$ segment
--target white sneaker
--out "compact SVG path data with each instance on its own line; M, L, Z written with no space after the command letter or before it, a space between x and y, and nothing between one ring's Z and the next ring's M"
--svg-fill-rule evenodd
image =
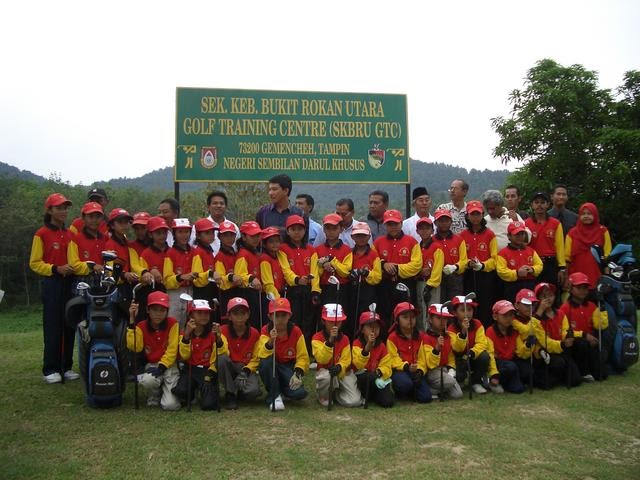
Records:
M582 380L588 383L592 383L595 382L595 378L590 374L589 374L582 376Z
M275 405L275 410L278 411L283 411L285 408L285 406L282 398L281 395L278 395L275 399L274 403Z
M66 370L68 371L64 372L64 379L70 381L77 380L81 377L80 376L78 373L71 370Z
M477 394L486 394L487 392L487 390L480 384L473 384L471 388L472 388L473 392Z
M48 375L43 375L43 380L48 384L62 383L62 378L60 374L61 373L55 372Z
M318 397L318 402L321 406L326 407L327 407L329 403L329 399L328 398L324 398Z
M312 362L309 367L310 370L317 370L317 362Z
M500 384L494 385L490 384L489 387L492 392L496 394L500 394L504 393L504 389L503 388Z

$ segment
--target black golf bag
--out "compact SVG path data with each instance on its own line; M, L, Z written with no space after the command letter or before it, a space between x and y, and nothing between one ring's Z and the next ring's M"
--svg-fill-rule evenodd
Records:
M78 337L78 361L85 388L87 405L96 408L108 408L120 406L125 385L127 360L124 338L125 324L119 312L118 301L119 293L112 276L107 282L103 277L99 280L90 277L89 283L81 282L77 286L78 295L68 302L66 308L66 318L69 325L77 327Z

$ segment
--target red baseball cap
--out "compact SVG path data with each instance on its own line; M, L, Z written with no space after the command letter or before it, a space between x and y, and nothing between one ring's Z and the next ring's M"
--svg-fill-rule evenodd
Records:
M194 299L191 303L190 308L189 306L189 311L212 311L212 310L208 301L203 299Z
M292 215L287 218L285 225L285 228L288 228L294 225L300 225L305 226L305 222L304 220L301 216L297 215Z
M219 225L219 234L221 234L231 232L236 233L236 227L234 223L230 221L226 220Z
M454 316L449 312L449 311L447 307L443 306L443 304L436 304L429 305L428 312L431 315L437 315L443 317L450 318Z
M152 232L157 230L164 229L169 230L164 218L158 216L154 216L147 219L147 231Z
M362 234L370 236L371 234L370 228L368 224L365 222L358 222L353 224L351 235L352 236L360 234Z
M515 312L516 310L513 304L506 300L500 300L495 302L492 308L492 312L496 314L505 314L509 312Z
M550 290L551 292L555 294L556 290L556 286L552 284L544 282L541 282L535 286L534 291L536 297L539 296L542 291L546 288Z
M248 310L250 309L249 305L246 299L239 297L234 297L229 300L227 304L227 312L231 311L234 308L240 307L244 307Z
M572 285L576 286L581 285L590 285L590 283L589 279L587 275L581 272L575 272L569 276L569 281Z
M427 224L432 226L433 225L433 221L428 217L420 217L416 223L416 227L422 224Z
M252 236L261 234L262 230L258 223L254 221L247 221L242 223L240 227L240 232L245 235Z
M93 213L97 213L104 214L103 209L101 205L99 203L95 202L88 202L83 205L83 206L81 210L81 214L84 215L88 215Z
M71 206L72 202L63 195L59 193L54 193L49 195L45 201L44 205L45 209L47 209L54 206L58 206L64 204Z
M323 320L331 321L335 321L342 322L347 318L343 311L341 304L330 303L323 306L321 316Z
M482 204L481 202L476 200L473 200L466 203L466 211L467 213L471 213L475 212L484 213L484 209Z
M169 295L163 292L159 291L154 291L148 295L147 300L147 306L155 305L159 305L169 309Z
M110 223L118 218L122 218L123 217L128 220L132 222L133 218L125 209L119 208L114 208L116 209L112 209L109 215L108 219L108 223Z
M261 240L264 241L271 237L276 236L280 237L280 232L278 228L274 227L268 227L264 229L263 229L261 233Z
M399 302L395 307L393 311L393 317L396 318L401 314L407 311L416 312L416 309L414 305L413 305L409 302Z
M538 300L533 290L527 289L521 289L517 294L515 299L515 303L522 303L526 305L531 305Z
M213 222L207 218L201 218L194 223L195 231L198 233L215 229L215 226Z
M283 297L272 300L269 304L269 309L268 313L271 314L278 312L285 312L291 314L291 306L289 300Z
M391 222L397 223L401 223L402 221L402 217L401 213L397 210L386 210L383 215L383 223L385 224Z
M383 326L383 323L380 316L377 313L369 311L365 311L361 313L359 320L359 325L362 326L370 323L374 323L376 322Z
M460 305L464 305L465 304L469 306L476 307L479 305L471 299L466 300L466 303L465 300L465 296L454 296L451 301L452 306L456 307Z
M330 225L338 225L342 222L342 217L336 213L332 213L325 216L324 215L323 221L323 225L329 224Z
M148 221L151 216L148 212L141 211L143 212L138 212L133 215L133 220L132 225L144 225L146 226Z
M443 217L447 217L451 219L452 219L452 216L450 210L442 208L442 209L435 210L434 217L436 221Z
M508 224L507 230L508 234L513 235L515 235L521 232L525 232L526 230L525 224L523 222L515 221L517 222L512 222Z

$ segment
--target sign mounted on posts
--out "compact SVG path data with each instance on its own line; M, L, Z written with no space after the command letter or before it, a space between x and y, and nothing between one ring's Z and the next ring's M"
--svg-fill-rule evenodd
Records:
M262 182L277 174L286 173L296 182L329 183L409 183L406 95L216 89L176 88L176 155L175 182Z

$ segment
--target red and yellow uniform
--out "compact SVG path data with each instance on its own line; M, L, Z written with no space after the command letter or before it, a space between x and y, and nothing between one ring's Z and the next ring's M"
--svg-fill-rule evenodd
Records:
M518 280L533 280L541 273L543 266L541 259L535 251L530 246L525 246L521 248L516 248L510 244L498 253L497 260L497 272L499 277L506 282L515 282ZM519 268L526 265L533 267L534 273L530 274L523 278L519 278L517 272Z
M460 233L461 238L465 242L467 258L479 260L483 265L482 271L489 272L496 270L496 258L498 254L497 240L493 231L485 227L480 232L473 232L467 229Z
M570 326L573 331L575 337L579 338L587 334L592 334L596 329L605 330L608 326L608 313L605 311L600 311L594 302L587 301L582 304L578 304L570 300L560 306L559 311L563 313L567 318Z
M167 289L176 289L182 287L186 287L191 285L192 281L179 281L178 277L183 274L191 273L193 261L193 249L188 245L183 248L175 245L167 250L163 266L163 273L164 283Z
M388 337L387 342L387 349L391 358L391 366L393 370L403 371L405 365L410 364L417 363L419 369L424 375L427 371L426 357L423 346L426 340L426 335L421 332L417 332L410 338L405 337L404 335L400 334L398 330L394 330Z
M342 366L338 378L343 379L346 375L349 368L352 362L351 349L348 337L340 332L333 347L327 346L328 337L324 331L320 331L312 336L312 345L313 355L317 363L317 369L328 369L332 364Z
M336 275L340 283L344 285L348 282L348 277L352 267L352 254L350 248L339 239L336 244L331 247L327 242L315 248L317 256L317 258L327 257L329 256L333 257L329 264L335 269ZM328 285L328 278L332 275L319 265L317 270L321 273L320 282L321 287Z
M202 367L207 368L213 371L217 371L215 365L216 355L224 355L229 353L227 343L225 338L221 335L222 345L216 348L216 335L212 331L203 336L198 336L192 334L190 341L184 342L184 334L180 334L179 345L179 350L180 358L194 367Z
M422 253L419 245L413 237L400 232L399 236L396 239L388 235L377 238L374 243L375 248L380 256L382 264L390 262L398 265L398 276L403 279L407 279L412 278L419 274L422 268Z
M162 273L164 266L164 261L167 250L167 248L161 250L152 245L144 250L140 256L137 268L140 269L134 273L141 275L145 272L155 269Z
M243 284L246 288L254 278L258 278L261 282L260 260L260 256L258 252L245 247L239 249L234 266L234 273L242 278Z
M81 216L72 221L71 226L70 224L69 230L74 234L76 234L84 229L84 222ZM98 230L102 235L107 236L109 234L107 222L103 219L99 225Z
M476 359L483 352L487 350L487 342L484 327L478 319L471 319L468 333L463 339L461 329L456 321L448 326L448 331L453 334L452 337L452 347L454 352L459 353L466 352L468 345L470 350L474 352Z
M462 275L467 267L468 259L466 244L462 237L449 231L444 236L439 232L434 235L434 239L440 243L444 256L444 265L455 265L458 267L456 274Z
M423 269L431 266L431 275L425 279L428 286L435 288L439 287L442 280L442 271L444 264L444 255L441 244L432 238L427 241L420 242L420 246L423 260L422 267Z
M119 239L118 237L112 236L106 242L105 246L105 250L111 251L115 251L118 257L114 263L118 263L122 268L123 272L131 272L131 262L130 260L132 255L131 248L126 240L127 239ZM135 251L133 253L135 256Z
M365 354L363 353L364 347L360 338L357 338L353 343L351 350L352 352L352 361L353 369L357 371L365 369L369 372L380 372L382 380L390 378L392 373L391 356L388 351L385 343L381 342L374 346L372 350Z
M377 251L373 248L371 248L368 244L364 252L358 252L354 249L352 252L352 270L357 269L361 269L366 267L369 271L369 275L363 279L368 284L372 286L379 284L382 279L381 261Z
M487 341L487 349L491 358L488 374L490 378L499 373L496 364L495 360L513 361L517 357L523 359L529 359L531 351L525 344L523 339L516 329L511 326L507 329L507 334L502 334L495 325L488 328L486 333Z
M305 373L307 372L310 364L309 356L306 346L304 337L300 328L290 323L288 326L286 334L278 337L275 343L275 350L276 362L281 363L286 363L295 362L294 369L299 368ZM258 354L259 359L269 358L273 355L274 351L266 346L270 339L269 331L273 328L271 323L263 327L259 341Z
M281 264L289 262L288 261L284 252L278 251L275 257L264 251L260 257L260 274L264 290L267 294L271 293L274 298L279 298L284 287L285 281Z
M534 249L540 258L549 257L556 257L558 267L566 267L565 256L565 238L561 223L555 218L547 216L545 222L539 222L532 217L525 220L525 225L531 232L531 239L528 245Z
M86 262L91 261L99 265L103 263L101 252L106 250L107 237L98 232L94 236L84 229L72 237L68 245L67 256L69 263L73 266L74 274L78 276L88 275L91 271Z
M136 345L136 352L144 351L147 363L158 363L167 369L173 366L176 360L178 352L179 332L179 326L177 321L173 317L168 317L158 328L154 328L148 319L137 324L135 328L127 328L127 348L133 352Z
M260 334L256 328L249 327L242 336L237 336L234 329L229 325L222 325L221 330L222 336L228 348L228 354L232 362L237 363L241 363L253 373L256 371L259 364L259 358L258 356L260 344L259 342Z
M215 268L215 258L212 247L207 244L197 244L192 247L192 262L191 271L198 273L198 277L193 282L194 287L206 287L209 283L209 275Z
M452 346L452 338L455 334L448 331L443 335L444 343L440 352L436 355L433 350L437 350L437 342L440 334L432 330L428 330L425 334L423 347L427 368L430 370L440 367L448 366L455 369L455 358Z
M72 234L69 230L64 228L60 229L51 224L47 224L37 230L33 238L29 264L31 269L39 275L46 277L54 275L54 267L64 265L68 263L67 257L68 247L71 241Z
M320 293L320 289L318 269L317 254L313 248L309 244L302 247L297 247L285 242L281 246L281 251L285 256L278 258L286 260L281 262L281 266L286 282L289 286L296 286L298 283L298 278L303 276L314 275L311 284L311 291Z
M237 255L233 248L228 247L221 245L218 253L215 258L215 270L221 275L221 281L218 287L222 290L228 290L234 287L232 279Z

